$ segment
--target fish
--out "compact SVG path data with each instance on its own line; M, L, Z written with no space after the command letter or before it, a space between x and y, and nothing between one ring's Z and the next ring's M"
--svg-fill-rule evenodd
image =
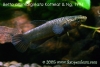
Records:
M45 23L41 25L26 32L22 34L15 36L12 37L12 43L15 47L17 51L18 49L18 51L23 53L24 52L31 46L36 48L37 47L40 45L36 46L36 42L40 42L42 40L46 38L52 37L56 35L61 35L66 32L68 32L68 31L77 27L81 25L81 23L86 21L87 17L82 15L76 15L74 16L69 16L61 17L56 19L50 20Z
M12 36L18 35L19 34L23 34L20 32L19 31L17 28L13 28L5 26L0 26L0 43L3 44L6 42L12 42Z

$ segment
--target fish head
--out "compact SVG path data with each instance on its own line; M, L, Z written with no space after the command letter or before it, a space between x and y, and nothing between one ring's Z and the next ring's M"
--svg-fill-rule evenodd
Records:
M87 17L82 15L78 15L74 16L69 16L67 20L69 22L85 22L87 19Z
M76 17L75 20L77 22L84 22L88 19L86 18L88 17L80 15Z
M87 18L86 16L79 15L75 15L77 16L69 16L66 21L67 21L67 22L66 26L68 23L70 27L71 25L71 28L74 28L79 26L88 19Z

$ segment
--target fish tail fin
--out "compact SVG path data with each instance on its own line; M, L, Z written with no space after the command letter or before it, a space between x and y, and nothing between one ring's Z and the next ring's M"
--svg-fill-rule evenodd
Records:
M18 34L20 35L12 36L12 43L18 51L23 53L24 52L28 49L29 45L26 39L24 39L22 34Z

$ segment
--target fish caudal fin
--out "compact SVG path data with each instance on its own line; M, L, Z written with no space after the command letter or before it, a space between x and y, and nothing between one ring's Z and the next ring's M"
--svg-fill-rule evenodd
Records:
M12 43L18 51L23 53L24 52L28 49L29 45L28 41L26 40L22 37L24 35L21 34L19 35L13 36L12 39Z

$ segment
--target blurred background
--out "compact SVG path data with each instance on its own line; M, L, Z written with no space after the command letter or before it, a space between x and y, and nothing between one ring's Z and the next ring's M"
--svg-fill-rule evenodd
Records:
M100 4L99 0L98 1L94 0L0 0L0 14L1 14L5 11L8 9L12 9L15 8L13 9L18 8L23 9L25 11L26 10L30 15L33 20L50 20L54 18L65 16L72 15L77 15L81 14L85 15L89 13L88 11L90 10L92 6L96 6L100 5ZM18 3L23 4L33 4L38 3L36 4L41 3L59 3L63 4L62 3L66 4L67 2L67 6L60 6L62 5L59 6L35 6L21 5L17 6L19 5L12 5L6 6L3 4L8 4L6 3L14 4ZM6 18L8 18L6 17L10 15L3 15L3 16L1 15L0 16ZM77 5L74 4L78 3L77 4ZM71 6L72 5L74 6Z

